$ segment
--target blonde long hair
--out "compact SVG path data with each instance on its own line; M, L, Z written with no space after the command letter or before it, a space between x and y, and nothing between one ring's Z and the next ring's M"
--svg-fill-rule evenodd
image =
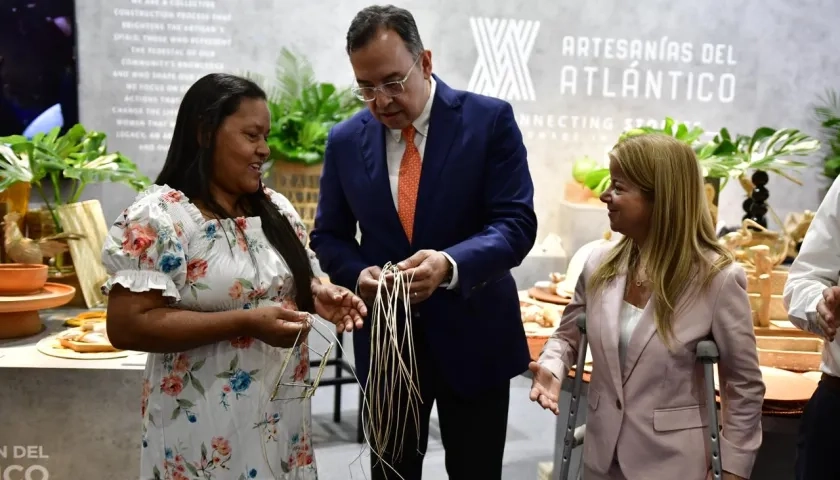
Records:
M626 139L615 146L609 154L610 159L617 164L628 180L640 189L644 195L652 200L652 213L650 230L643 245L639 246L626 236L609 252L590 278L588 288L595 292L622 274L627 275L640 264L644 265L652 287L656 331L665 344L670 347L673 334L672 320L678 300L696 286L695 278L702 278L699 288L706 289L714 275L734 261L728 251L718 244L705 192L701 169L694 151L686 144L664 134L645 134Z

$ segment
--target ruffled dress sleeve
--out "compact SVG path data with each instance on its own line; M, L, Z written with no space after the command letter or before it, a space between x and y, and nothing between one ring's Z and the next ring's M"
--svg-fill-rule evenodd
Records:
M186 285L187 271L187 261L182 234L182 224L173 217L173 210L184 207L180 204L179 192L163 187L154 187L139 196L136 201L124 211L112 226L104 243L101 259L109 276L102 288L103 294L108 295L115 284L134 292L160 291L173 302L181 301L180 290Z
M283 195L273 190L266 187L264 190L272 202L289 221L298 237L306 250L313 271L316 276L323 275L323 271L321 270L319 261L315 253L308 246L308 235L302 219L289 200Z

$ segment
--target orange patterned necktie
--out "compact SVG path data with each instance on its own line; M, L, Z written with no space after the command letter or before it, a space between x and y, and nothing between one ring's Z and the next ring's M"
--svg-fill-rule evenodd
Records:
M405 150L400 164L398 186L398 214L403 227L410 243L412 239L413 225L421 171L421 160L419 151L416 146L414 141L415 129L412 125L402 130L402 136L405 141Z

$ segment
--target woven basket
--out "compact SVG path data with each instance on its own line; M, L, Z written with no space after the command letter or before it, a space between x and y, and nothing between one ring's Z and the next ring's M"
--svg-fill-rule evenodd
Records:
M280 160L274 163L267 184L272 188L289 199L295 209L301 217L308 233L312 230L319 197L320 176L322 171L322 164L312 165L307 165L296 163L291 163Z

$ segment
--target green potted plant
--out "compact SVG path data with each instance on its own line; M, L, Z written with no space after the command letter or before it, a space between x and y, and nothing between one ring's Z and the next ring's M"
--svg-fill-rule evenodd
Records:
M619 142L634 136L650 133L659 133L669 135L691 146L694 150L702 167L706 183L711 188L710 199L715 212L720 191L730 179L737 178L748 195L752 192L752 181L747 177L750 172L760 171L771 172L801 185L800 181L789 173L793 169L802 168L805 163L789 159L791 157L808 155L820 149L820 141L795 129L782 129L778 130L767 127L758 128L752 135L738 135L732 136L726 128L721 129L711 141L702 141L701 138L705 132L702 128L696 126L692 128L683 123L677 123L671 118L666 118L662 128L646 126L625 131L619 138ZM593 195L598 196L610 185L609 169L595 168L582 173L579 168L575 168L576 178L582 178L582 184L592 191Z
M801 168L807 164L792 160L788 157L808 155L820 149L820 141L795 129L782 129L778 130L767 127L760 127L751 135L737 135L733 137L725 127L712 140L703 142L701 138L705 132L701 127L689 128L686 124L674 122L672 118L666 118L663 128L642 127L625 131L619 138L619 142L631 137L648 133L660 133L670 135L692 146L703 169L704 175L710 183L715 180L719 181L718 189L724 188L729 179L736 178L743 182L750 171L761 170L774 173L801 185L800 181L788 173L792 169ZM594 169L586 175L583 183L597 194L609 185L609 169Z
M85 187L93 183L122 183L137 191L144 189L152 182L139 172L136 165L120 153L107 151L105 133L89 131L77 123L61 136L58 129L36 135L31 139L21 136L1 137L0 144L4 147L0 156L0 189L28 181L40 195L50 216L49 223L40 222L41 230L36 236L47 236L50 232L73 234L79 238L68 243L72 257L58 254L50 271L50 280L75 286L77 294L71 305L90 308L103 305L106 300L99 288L106 275L99 259L107 228L100 202L96 200L80 201Z
M814 113L822 128L821 134L824 144L828 146L823 162L823 174L833 181L840 173L840 96L836 90L828 89L823 96L820 97L820 102L814 107Z
M279 54L275 70L275 83L267 88L263 77L256 75L247 75L266 89L272 119L268 142L271 152L270 161L273 165L267 173L269 184L289 198L310 229L317 203L319 180L328 133L333 126L350 117L364 107L362 102L353 95L349 87L340 88L331 83L317 81L313 68L306 58L284 47Z
M137 166L122 154L107 151L106 134L96 131L88 131L81 124L72 126L64 135L59 135L59 127L47 133L38 133L31 139L17 135L0 138L0 145L6 145L7 153L0 161L0 191L18 181L28 181L39 193L55 224L55 229L60 233L64 228L57 212L60 208L79 203L82 194L87 186L93 183L122 183L139 192L151 183L150 179L138 171ZM70 189L64 194L60 186L65 182L69 182ZM49 180L50 194L45 189L45 180Z
M802 182L788 172L804 167L806 163L790 159L790 157L807 156L821 149L819 140L796 129L775 129L768 127L760 127L751 135L731 135L727 129L722 129L713 140L700 148L698 156L702 165L709 173L721 176L725 180L736 177L749 192L747 174L756 171L772 172L801 186Z
M675 122L673 118L666 117L661 128L650 126L642 126L624 131L618 139L619 143L629 138L644 134L657 133L671 136L689 145L694 149L702 163L705 161L706 181L714 186L716 191L720 189L721 178L727 177L728 173L723 167L719 165L719 161L709 162L708 158L712 154L707 150L701 151L705 144L699 140L705 132L700 126L689 127L687 124ZM583 179L578 181L591 190L595 196L599 196L609 185L610 181L608 168L596 168L582 175L580 173L576 176ZM715 195L715 202L718 196Z

